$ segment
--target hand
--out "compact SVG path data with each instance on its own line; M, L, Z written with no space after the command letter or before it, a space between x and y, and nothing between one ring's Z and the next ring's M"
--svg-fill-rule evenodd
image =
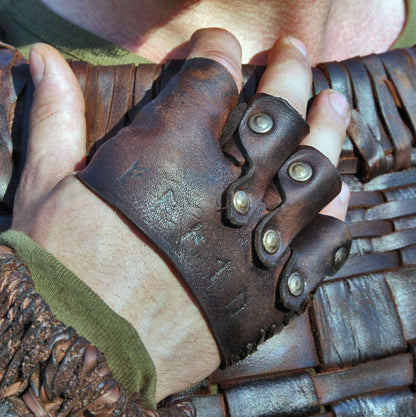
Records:
M85 125L83 97L76 80L66 63L53 48L43 45L36 45L31 52L31 70L36 89L31 118L27 160L16 198L13 228L25 232L82 279L115 311L135 327L154 361L158 377L156 399L158 401L173 392L185 389L211 373L219 366L220 358L216 344L200 312L182 286L181 280L141 233L124 218L79 182L72 174L85 166ZM299 42L290 38L280 38L270 52L269 63L260 83L258 91L286 98L304 117L311 83L310 64ZM318 148L336 165L349 119L348 104L339 93L324 91L315 101L307 116L312 131L303 143ZM189 58L202 57L214 59L228 69L239 88L241 84L240 62L241 56L239 44L228 32L216 29L198 31L191 40ZM348 192L345 186L342 192L325 210L325 214L341 218L345 216Z

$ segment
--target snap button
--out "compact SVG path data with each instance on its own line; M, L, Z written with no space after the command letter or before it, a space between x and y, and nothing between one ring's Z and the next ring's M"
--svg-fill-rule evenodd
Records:
M233 201L233 205L235 209L238 213L242 215L246 215L249 212L250 208L250 200L246 192L239 190L234 194Z
M291 274L288 280L288 285L289 291L293 296L297 297L301 295L303 293L304 289L304 280L301 274L297 272Z
M268 229L263 236L263 246L266 251L270 254L274 254L278 249L280 245L280 239L276 231L272 229Z
M263 134L268 132L272 129L273 125L273 119L268 114L264 113L258 113L251 116L248 121L248 125L250 129L254 132L259 134Z
M348 252L346 248L345 247L342 247L338 248L334 255L333 263L335 268L338 269L340 269L345 262L348 256Z
M304 182L308 180L312 177L313 171L311 166L305 162L295 162L289 166L288 173L291 178L296 181L300 182Z

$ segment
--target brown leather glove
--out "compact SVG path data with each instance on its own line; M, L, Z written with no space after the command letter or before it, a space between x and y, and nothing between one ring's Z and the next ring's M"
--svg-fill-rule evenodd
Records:
M271 336L295 314L303 309L309 296L325 276L336 272L348 256L350 245L350 236L344 224L338 220L317 214L340 192L341 184L337 171L326 157L313 148L297 146L310 129L301 117L285 100L265 95L255 96L241 117L241 105L229 115L238 102L238 95L233 79L222 66L211 60L196 58L186 62L180 73L174 77L157 98L142 109L132 123L99 149L86 169L77 174L81 181L125 215L160 248L180 273L199 304L219 345L224 364L231 363L247 355L263 340ZM238 134L233 134L238 125Z

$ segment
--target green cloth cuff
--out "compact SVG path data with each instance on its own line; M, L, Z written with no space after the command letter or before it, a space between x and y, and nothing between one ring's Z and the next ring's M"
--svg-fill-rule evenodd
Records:
M145 58L132 53L101 38L69 22L53 12L39 0L0 0L0 26L4 33L4 41L14 46L27 58L31 47L34 43L43 42L52 45L60 51L66 59L85 61L95 65L143 64L151 62Z
M129 392L136 391L140 393L143 406L147 408L156 408L155 399L156 373L155 367L136 330L123 318L117 314L94 292L82 281L50 254L23 233L11 230L0 235L0 244L11 247L17 254L29 267L37 291L45 300L50 307L55 317L68 326L72 327L81 335L87 339L104 353L108 363L117 381Z
M405 26L403 31L396 42L392 47L397 48L412 47L416 42L416 0L406 0L406 21Z

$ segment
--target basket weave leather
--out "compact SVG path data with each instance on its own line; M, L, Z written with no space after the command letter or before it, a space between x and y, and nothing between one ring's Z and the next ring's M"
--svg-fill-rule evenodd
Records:
M339 272L321 285L307 311L245 360L214 375L193 391L193 403L200 416L337 416L415 416L414 384L414 350L416 335L416 161L415 135L416 129L416 93L415 50L407 49L342 62L323 64L314 69L314 95L329 86L347 95L353 110L352 118L338 167L352 190L347 220L354 239L350 258ZM182 65L172 61L169 65L153 65L106 67L93 67L84 63L71 63L82 87L86 100L89 148L92 152L105 140L131 121L135 114L161 90ZM8 223L13 197L13 185L17 181L27 126L24 122L32 98L26 63L10 48L0 54L2 91L0 114L1 154L4 225ZM263 68L246 66L244 70L246 83L242 93L242 102L253 96ZM9 396L10 410L17 410L23 395ZM212 385L219 386L218 393L212 394Z

